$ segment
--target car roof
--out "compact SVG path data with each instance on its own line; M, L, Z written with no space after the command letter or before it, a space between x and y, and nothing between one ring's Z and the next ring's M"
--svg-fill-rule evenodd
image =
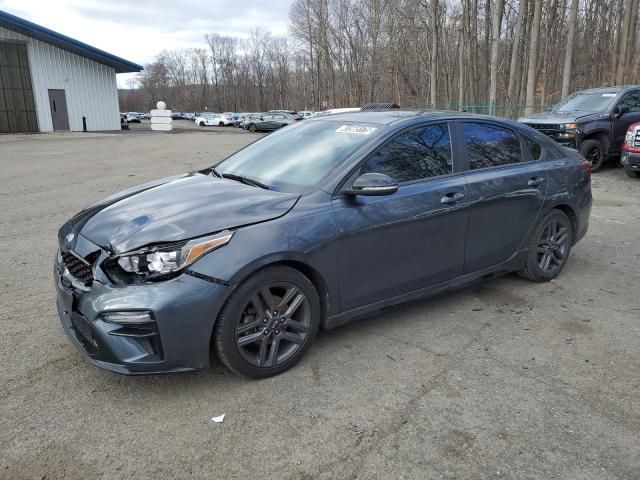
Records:
M470 119L496 121L504 123L514 123L506 119L492 116L476 114L465 112L450 111L418 110L395 110L344 112L346 113L329 114L311 118L310 121L339 121L365 123L387 125L397 122L414 119L419 120L441 120L445 121L459 119Z

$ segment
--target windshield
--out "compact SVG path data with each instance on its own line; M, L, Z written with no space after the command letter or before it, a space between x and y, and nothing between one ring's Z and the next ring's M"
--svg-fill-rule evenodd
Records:
M358 148L380 131L384 126L349 122L329 121L309 121L295 124L282 129L263 138L233 155L216 167L217 173L239 176L259 182L275 190L300 193L315 185Z
M579 92L571 95L562 101L553 108L553 112L561 112L584 111L598 112L606 110L611 104L617 95L615 92L601 92L595 93Z

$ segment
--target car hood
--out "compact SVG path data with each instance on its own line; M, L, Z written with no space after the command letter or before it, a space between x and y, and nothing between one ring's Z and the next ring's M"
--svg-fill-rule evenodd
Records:
M549 124L574 123L586 117L594 115L601 116L607 116L607 113L584 111L560 112L547 111L539 113L528 115L519 118L518 121L522 123L547 123Z
M84 210L71 219L71 223L78 232L93 243L117 253L121 253L150 244L180 241L224 230L267 221L285 215L297 202L299 195L277 192L247 185L234 181L197 173L163 179L136 187L107 198Z

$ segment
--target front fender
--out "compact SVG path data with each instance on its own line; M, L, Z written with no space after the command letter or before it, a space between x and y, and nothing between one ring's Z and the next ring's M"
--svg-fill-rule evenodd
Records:
M293 212L278 219L238 229L229 244L203 257L188 269L192 272L228 282L233 288L256 271L268 265L281 262L294 262L306 265L321 277L330 297L335 300L330 302L329 314L338 313L338 287L336 246L335 242L337 234L333 213L329 206L315 211L308 215L297 215Z

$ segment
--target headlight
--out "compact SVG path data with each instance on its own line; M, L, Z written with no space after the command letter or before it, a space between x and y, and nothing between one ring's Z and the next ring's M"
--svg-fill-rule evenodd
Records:
M633 145L634 137L634 133L635 133L633 129L629 129L626 134L625 137L625 141L628 146L632 146Z
M227 244L233 236L233 232L225 231L212 236L196 238L183 244L157 245L148 247L111 258L105 264L105 269L113 281L117 283L134 283L138 280L150 280L180 271L204 255Z
M574 130L574 132L577 128L577 124L575 123L568 123L566 124L560 124L560 129L565 130Z

